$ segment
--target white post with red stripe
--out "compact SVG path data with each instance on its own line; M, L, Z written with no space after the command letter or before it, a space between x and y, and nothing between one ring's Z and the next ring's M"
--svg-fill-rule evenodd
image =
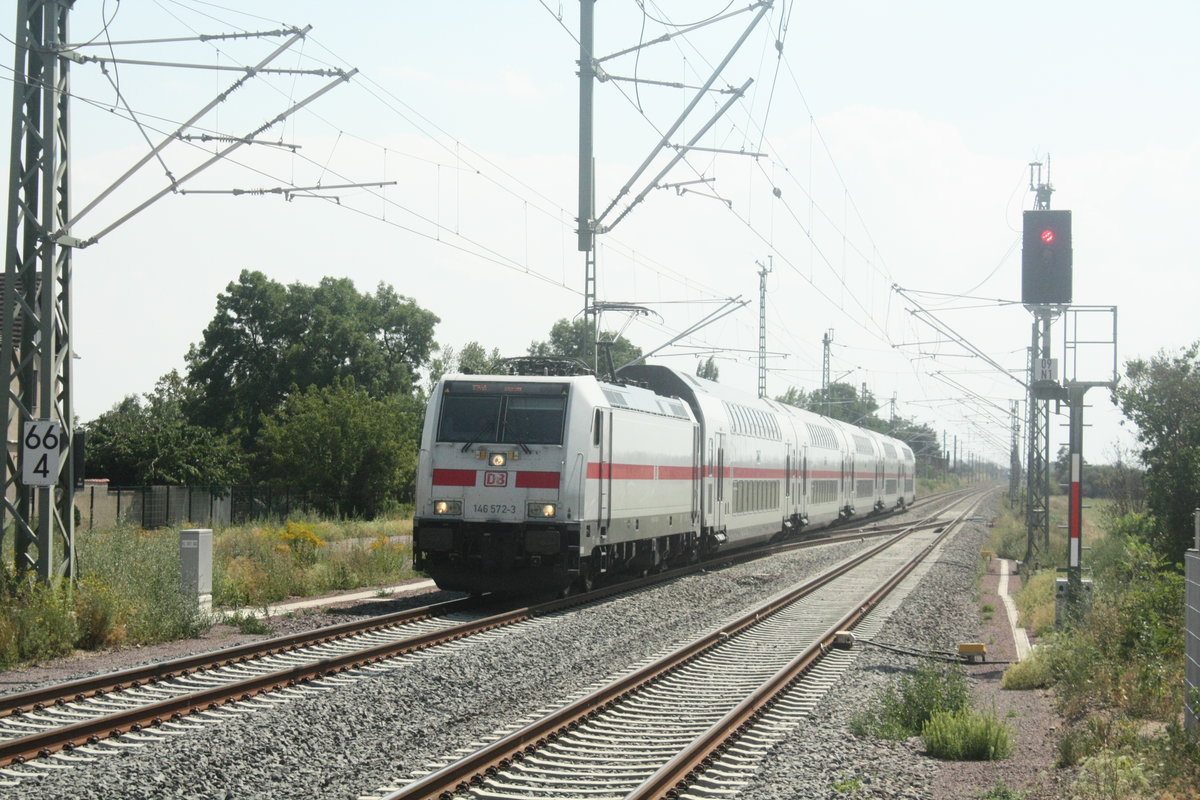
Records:
M1068 402L1070 417L1069 434L1070 477L1068 519L1068 554L1067 583L1068 620L1079 621L1083 596L1081 555L1082 547L1082 483L1083 461L1082 451L1084 395L1089 387L1085 385L1076 384L1068 386Z

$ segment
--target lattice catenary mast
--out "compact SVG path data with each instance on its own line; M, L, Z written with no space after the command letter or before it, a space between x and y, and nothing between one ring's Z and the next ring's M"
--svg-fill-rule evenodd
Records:
M0 332L0 380L8 392L4 408L4 429L7 434L3 472L4 497L0 509L0 538L10 530L17 571L33 571L43 583L72 576L74 571L74 416L72 392L71 293L71 252L76 243L69 231L69 61L58 53L68 40L68 17L74 0L17 0L9 201L3 295L3 328ZM33 486L22 478L23 460L22 447L28 423L41 420L48 423L35 434L39 445L51 445L44 432L55 431L52 450L40 482L50 485Z

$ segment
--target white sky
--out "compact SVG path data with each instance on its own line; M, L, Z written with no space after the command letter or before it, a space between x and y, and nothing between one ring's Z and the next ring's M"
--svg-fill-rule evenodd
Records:
M755 78L749 93L699 143L705 147L767 153L762 157L693 153L663 183L716 179L687 193L657 189L599 242L599 299L644 303L663 320L635 320L624 334L648 351L713 310L715 299L740 295L751 304L666 352L665 363L694 371L696 347L717 347L722 382L756 390L758 261L774 260L768 283L769 351L768 394L820 387L821 334L834 328L833 376L897 401L897 412L959 437L959 449L1007 464L1008 418L930 374L938 371L1006 410L1023 388L947 342L915 345L938 338L889 287L1019 300L1021 210L1032 206L1027 162L1052 155L1053 207L1074 210L1075 303L1119 306L1119 362L1200 339L1193 317L1200 167L1199 4L1164 0L1139 8L1116 2L777 2L717 83L723 87ZM212 194L169 195L74 255L75 411L86 421L177 368L214 313L216 295L246 267L286 284L347 275L364 292L384 281L439 315L438 342L458 348L473 339L514 356L582 307L583 257L575 248L579 3L559 0L328 3L256 0L252 15L200 0L89 0L75 4L70 38L76 42L112 40L171 37L312 25L313 31L274 66L359 68L360 74L259 138L301 145L297 153L255 144L183 186L214 191L396 180L393 187L321 191L328 199ZM72 205L78 212L159 139L236 80L236 73L125 65L107 70L145 129L111 110L118 92L93 62L72 67ZM597 203L604 209L694 92L613 81L596 86ZM605 64L611 74L699 84L750 21L742 14L697 33ZM1021 306L921 296L926 307L1008 369L1023 370L1032 318ZM685 24L723 11L725 0L646 0L646 19L632 0L598 2L596 54L607 55L664 33L654 18ZM326 83L327 77L259 76L201 120L196 131L244 135ZM166 185L164 166L181 178L215 148L177 143L72 228L77 237L92 237ZM80 48L80 54L227 66L254 64L281 41L277 39ZM1114 441L1131 442L1103 389L1093 389L1084 454L1092 463L1112 460ZM672 143L694 134L726 97L705 98ZM1065 414L1052 420L1053 448L1066 441ZM1103 373L1089 354L1083 379ZM1062 356L1062 325L1054 326L1055 356ZM773 46L786 19L781 62Z

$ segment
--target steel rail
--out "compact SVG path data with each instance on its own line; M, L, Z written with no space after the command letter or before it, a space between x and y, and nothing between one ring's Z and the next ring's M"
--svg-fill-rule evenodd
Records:
M715 756L726 749L751 728L776 700L815 666L834 645L836 633L853 628L885 598L972 512L973 508L961 512L957 518L945 525L941 533L858 605L833 625L815 642L800 653L791 661L678 754L626 796L625 800L675 800L712 761Z
M153 725L158 726L168 719L178 721L187 715L215 709L221 705L294 686L432 646L508 625L533 617L533 606L504 612L460 625L313 661L308 663L106 715L90 720L0 742L0 763L20 764L32 757L44 757L60 750L71 750L84 743L95 744L105 735L112 738ZM555 601L565 606L568 601Z
M231 703L301 684L449 641L459 639L713 567L715 562L708 561L600 588L592 592L507 610L481 619L336 656L316 659L309 663L83 721L0 742L0 764L12 765L121 735ZM291 652L302 646L324 643L479 605L479 598L465 598L366 620L360 620L108 674L0 698L0 707L14 716L68 702L150 684L179 675L186 675L212 667L250 662L255 658ZM765 548L736 552L717 560L720 565L739 563L766 555L858 539L894 535L889 530L848 532L829 538L771 545ZM909 527L914 530L932 524L923 519ZM867 553L886 549L892 539ZM853 563L870 556L862 553Z
M480 598L462 598L371 618L353 621L181 657L167 661L88 677L27 691L0 696L0 716L17 716L42 709L130 688L135 688L213 668L248 662L258 658L283 654L301 647L323 644L352 636L478 607ZM771 544L764 547L717 556L716 563L734 563L771 554L854 539L893 534L895 530L891 525L864 530L841 528L822 538ZM587 597L595 599L656 581L641 579L598 589ZM664 580L689 574L699 569L712 568L713 561L699 565L689 565L661 573L656 580ZM547 613L561 608L556 605L545 610L534 605L535 613ZM878 527L878 518L870 522Z
M155 664L136 667L0 697L0 715L19 715L27 712L40 710L48 705L61 705L70 700L80 701L89 697L141 686L214 667L244 663L255 658L286 653L300 647L325 643L356 635L472 608L479 604L478 599L463 598L366 619L351 621L321 628L182 657Z
M545 716L522 729L514 732L386 796L382 800L446 800L458 792L463 791L517 762L618 702L626 696L685 664L782 608L823 587L890 547L909 533L925 526L913 525L909 531L895 536L859 554L846 562L776 598L703 637L681 647L660 659Z

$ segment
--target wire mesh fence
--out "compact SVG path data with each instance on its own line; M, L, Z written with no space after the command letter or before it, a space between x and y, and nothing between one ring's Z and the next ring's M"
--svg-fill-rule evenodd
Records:
M77 525L85 529L112 527L120 523L136 525L144 529L192 525L210 527L243 524L260 520L276 520L328 510L331 505L311 493L260 486L197 487L193 486L149 486L113 487L104 482L87 481L82 490L76 493Z

